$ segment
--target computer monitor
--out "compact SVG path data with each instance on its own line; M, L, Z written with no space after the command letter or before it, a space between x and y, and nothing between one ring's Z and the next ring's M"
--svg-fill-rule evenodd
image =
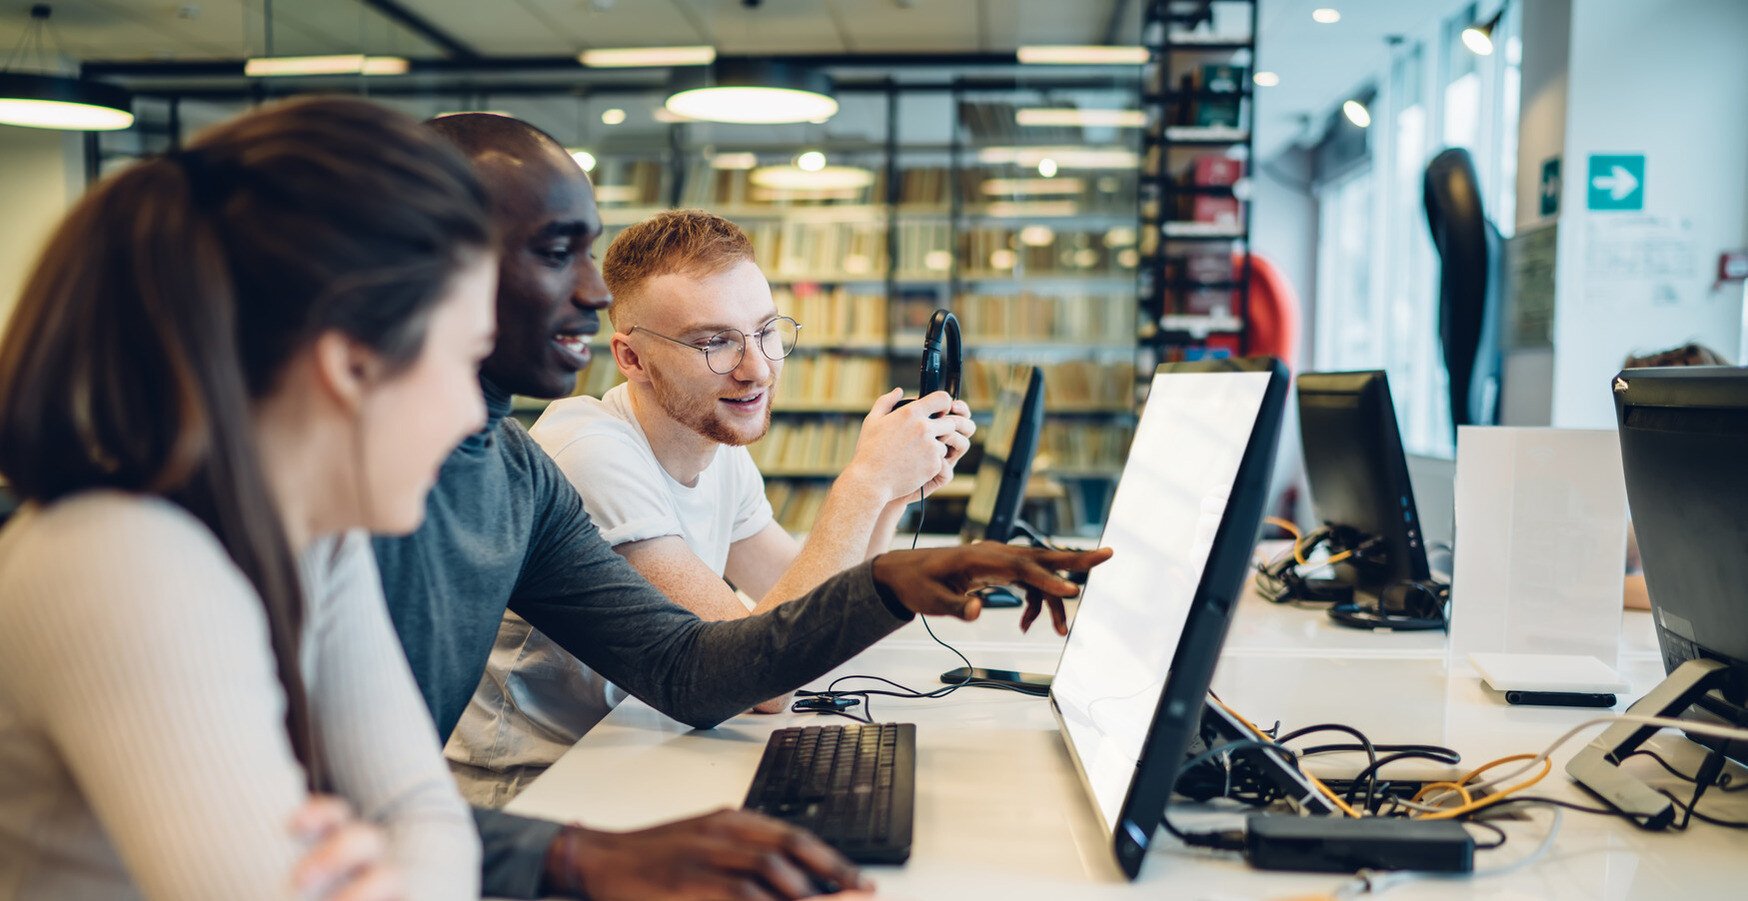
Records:
M1631 713L1690 717L1748 727L1748 514L1748 466L1748 370L1724 367L1625 370L1614 378L1613 387L1627 496L1641 557L1667 679L1633 705ZM1616 807L1657 828L1669 824L1676 813L1667 799L1617 767L1654 730L1620 723L1602 734L1568 763L1568 772L1579 782ZM1748 749L1738 742L1726 750L1739 761L1748 758Z
M1198 731L1214 667L1243 584L1265 506L1285 402L1288 374L1277 360L1257 362L1257 371L1218 372L1174 371L1168 365L1156 374L1110 508L1102 541L1116 553L1090 574L1057 670L1050 697L1064 740L1122 871L1134 879L1158 826L1187 747Z
M965 541L985 539L1004 543L1012 539L1022 506L1044 416L1044 385L1042 372L1037 366L1021 365L1013 368L996 398L994 419L983 445L983 454L971 496L966 507L966 518L960 537Z
M1386 374L1382 371L1301 373L1297 387L1302 447L1313 508L1318 519L1330 526L1346 527L1377 540L1376 552L1355 556L1355 588L1375 595L1394 583L1430 580L1429 564Z

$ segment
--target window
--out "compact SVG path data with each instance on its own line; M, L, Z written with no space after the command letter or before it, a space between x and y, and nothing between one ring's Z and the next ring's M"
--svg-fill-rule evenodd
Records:
M1406 448L1412 453L1449 457L1454 455L1454 435L1450 427L1448 382L1438 341L1437 253L1430 240L1423 204L1423 174L1430 159L1450 146L1467 149L1475 161L1486 211L1506 237L1514 232L1520 42L1516 4L1512 4L1494 34L1497 53L1479 58L1461 44L1460 31L1477 19L1477 5L1471 3L1421 34L1403 42L1377 80L1382 88L1372 106L1370 162L1318 185L1319 223L1313 366L1319 369L1383 369L1388 371ZM1498 7L1489 1L1488 15Z

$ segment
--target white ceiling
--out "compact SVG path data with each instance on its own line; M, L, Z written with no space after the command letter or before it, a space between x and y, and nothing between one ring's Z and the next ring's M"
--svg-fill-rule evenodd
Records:
M754 10L737 0L399 0L400 4L465 44L488 56L566 56L588 47L710 43L726 54L1001 52L1025 43L1103 43L1113 12L1121 10L1117 42L1137 42L1142 0L765 0ZM1328 111L1387 61L1386 35L1413 33L1469 4L1473 0L1261 0L1258 66L1281 74L1280 86L1257 89L1257 151L1269 156L1302 134L1306 120L1320 126ZM265 50L264 0L62 0L53 4L53 32L67 55L78 60L169 60L236 59ZM442 49L356 0L271 0L275 54L365 52L429 58L444 56ZM21 33L32 0L0 0L0 52L9 52ZM1344 14L1334 26L1312 22L1310 11L1331 4ZM580 124L599 114L563 100L566 117Z
M1262 0L1259 15L1258 68L1277 72L1282 80L1277 87L1257 89L1255 151L1266 159L1301 135L1306 116L1313 127L1321 128L1330 111L1384 68L1389 58L1387 35L1412 35L1470 5L1476 0ZM1324 6L1336 8L1343 16L1336 24L1324 25L1311 20L1311 10ZM1496 9L1497 0L1482 0L1482 5Z
M930 53L1010 50L1022 43L1100 43L1115 6L1129 10L1119 40L1136 41L1138 0L764 0L757 9L746 9L740 0L399 0L401 5L482 54L508 56L568 55L589 47L713 44L726 54ZM263 0L62 0L54 4L53 22L68 53L82 60L238 58L263 50ZM354 0L278 0L272 4L276 54L365 52L425 56L438 55L438 48ZM0 0L0 43L9 48L26 21L32 0Z

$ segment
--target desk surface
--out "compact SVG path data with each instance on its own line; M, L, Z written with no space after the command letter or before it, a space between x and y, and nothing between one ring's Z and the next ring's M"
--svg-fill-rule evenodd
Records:
M1341 876L1257 872L1231 857L1186 849L1161 834L1136 884L1123 882L1044 700L988 690L965 690L935 701L875 700L876 718L918 723L917 802L913 856L906 866L870 868L884 899L1160 897L1165 887L1177 898L1277 898L1330 891L1345 881ZM1593 712L1506 706L1470 676L1446 675L1442 633L1366 633L1333 627L1319 611L1277 607L1249 596L1240 604L1214 689L1251 719L1295 727L1334 720L1356 726L1380 742L1434 742L1454 747L1475 764L1511 753L1536 751ZM636 828L741 803L771 729L834 720L803 713L737 717L714 731L692 731L634 700L622 705L507 808L515 813L586 822L602 828ZM1740 835L1698 822L1687 833L1646 833L1611 818L1569 812L1550 857L1501 877L1413 882L1391 891L1390 898L1651 898L1732 896L1748 883L1748 862ZM1021 636L1015 610L990 610L977 623L931 620L936 632L980 665L1052 673L1063 641L1042 625ZM920 623L912 623L832 674L875 673L922 689L958 660L931 640ZM1637 695L1662 677L1647 613L1628 613L1620 665ZM1548 813L1504 825L1511 839L1503 849L1478 853L1478 868L1503 866L1533 851L1546 832ZM1556 758L1555 772L1533 790L1539 795L1592 804L1560 768L1582 742L1572 742ZM1748 819L1748 798L1712 791L1702 808L1723 818ZM1662 738L1660 744L1691 772L1698 759L1681 739ZM1678 785L1642 757L1628 764L1655 784ZM1174 807L1173 818L1194 826L1216 814Z

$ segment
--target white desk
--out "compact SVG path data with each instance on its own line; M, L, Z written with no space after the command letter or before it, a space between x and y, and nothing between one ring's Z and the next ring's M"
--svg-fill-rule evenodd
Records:
M1345 877L1254 872L1235 858L1185 849L1160 834L1136 884L1122 881L1044 700L1000 692L968 689L936 701L875 700L876 718L918 723L917 800L913 855L905 867L871 867L884 899L979 898L1026 899L1165 897L1192 899L1274 898L1330 891ZM1277 607L1249 597L1241 604L1214 685L1221 696L1251 718L1292 727L1331 720L1355 725L1379 742L1414 741L1450 745L1476 764L1510 753L1535 751L1592 712L1505 706L1472 679L1444 676L1442 633L1365 633L1333 627L1319 611ZM585 822L602 828L633 829L740 803L772 728L846 720L803 714L738 717L714 731L694 732L632 700L621 706L507 808L514 813ZM1552 855L1524 870L1494 879L1413 882L1390 892L1389 898L1532 898L1687 899L1740 896L1748 884L1747 837L1697 822L1687 833L1645 833L1614 819L1569 812ZM1016 610L991 610L977 623L931 620L938 635L959 647L976 665L1053 672L1061 642L1044 623L1022 637ZM913 623L836 671L880 674L922 689L959 662ZM1631 613L1621 665L1639 693L1661 678L1648 614ZM1504 826L1512 840L1501 850L1477 853L1479 868L1504 865L1532 851L1545 833L1547 813ZM1573 742L1557 757L1555 770L1533 793L1595 804L1564 776L1563 763L1579 745ZM1701 808L1718 816L1748 820L1748 798L1713 790ZM1628 763L1656 784L1676 786L1647 759ZM1174 808L1174 819L1194 825L1210 815ZM1691 773L1697 758L1677 757ZM1679 754L1684 741L1662 739Z

